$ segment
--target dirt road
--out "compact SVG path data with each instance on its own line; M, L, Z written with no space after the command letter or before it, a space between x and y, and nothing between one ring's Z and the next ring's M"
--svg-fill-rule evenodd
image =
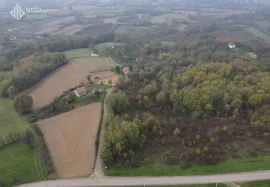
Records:
M96 158L94 170L93 174L90 176L91 178L104 177L103 166L101 158L101 153L103 138L104 127L106 118L107 118L108 113L107 108L105 102L107 97L111 94L112 90L112 88L108 89L105 91L107 92L106 96L104 100L104 108L102 127L100 135L99 145L97 158Z
M257 172L240 173L234 174L211 175L199 176L186 176L180 177L182 176L172 177L107 177L95 179L84 178L72 179L60 180L34 183L22 185L19 187L81 187L104 186L144 186L171 185L197 184L219 183L234 182L245 182L261 180L270 180L270 170L267 171Z

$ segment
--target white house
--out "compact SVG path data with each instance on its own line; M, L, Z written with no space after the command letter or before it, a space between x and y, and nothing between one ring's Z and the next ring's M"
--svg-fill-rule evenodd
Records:
M87 95L87 89L84 87L80 87L82 88L77 88L74 92L77 97L81 97L82 96Z
M234 49L232 48L236 48L236 45L234 43L230 42L231 43L228 43L229 48Z
M91 53L91 56L94 57L98 57L100 55L93 53Z

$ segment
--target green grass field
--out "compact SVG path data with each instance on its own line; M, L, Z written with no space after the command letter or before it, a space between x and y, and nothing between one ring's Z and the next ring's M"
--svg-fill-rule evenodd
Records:
M36 154L36 148L32 149L29 148L26 144L22 143L18 143L16 144L10 145L2 150L0 150L0 176L3 180L5 185L8 186L12 186L13 184L13 180L10 174L16 176L16 184L19 184L31 182L44 179L43 178L43 170L40 164L39 159L39 154Z
M258 37L270 43L270 36L260 31L253 27L248 28L246 29L256 37Z
M119 25L115 31L116 33L121 34L129 33L130 34L137 34L141 32L151 31L152 30L158 27L154 25L146 26L131 26L121 25L120 27Z
M105 47L120 46L124 44L120 43L110 42L106 42L104 43L100 43L96 45L95 44L95 48L100 49L104 47Z
M11 132L22 132L26 130L29 126L25 118L21 117L13 111L13 104L12 100L8 99L0 98L0 136L4 137L6 136Z
M112 86L104 84L95 84L91 85L88 85L86 86L88 91L88 93L90 93L94 90L101 89L105 89L113 87Z
M82 49L77 49L73 50L65 51L66 57L70 59L77 58L91 57L91 50L88 48L80 48Z
M129 169L105 170L106 174L110 176L177 176L196 175L215 174L243 172L251 171L270 170L270 156L266 156L264 157L246 158L238 159L234 159L228 160L222 163L212 166L202 166L204 167L196 166L186 169L182 169L178 166L169 166L163 165L149 166L145 166L133 169Z
M163 41L161 41L161 43L162 45L172 47L176 45L177 43L177 42Z
M269 27L270 25L270 23L267 21L256 21L257 24L261 27Z
M8 174L14 174L17 180L16 184L18 184L35 181L43 179L44 175L44 171L42 165L40 161L39 148L39 140L35 136L35 147L31 150L25 143L18 143L10 145L0 150L0 177L3 179L6 186L12 186L12 178ZM8 99L0 98L0 136L4 137L11 132L23 132L30 127L25 118L17 114L13 111L12 104L12 100Z

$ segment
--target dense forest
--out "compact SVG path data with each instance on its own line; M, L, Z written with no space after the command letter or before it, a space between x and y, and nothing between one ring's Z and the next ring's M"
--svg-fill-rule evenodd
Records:
M216 27L210 24L207 30L200 27L191 28L196 34L192 35L192 32L186 33L187 38L181 42L176 42L173 46L163 45L160 41L148 39L142 40L138 37L115 37L116 41L126 44L112 49L107 48L105 55L114 57L120 62L131 65L133 69L132 73L121 78L115 87L114 92L106 101L111 115L108 120L104 137L105 141L102 154L105 162L118 167L118 163L134 166L155 163L178 164L184 167L195 165L202 165L215 164L230 158L261 155L266 155L270 153L269 144L270 123L269 112L269 104L270 84L268 46L259 43L253 46L247 43L235 42L242 51L249 52L254 52L258 55L258 59L249 58L235 50L229 50L227 44L203 33L210 31ZM244 148L239 150L239 146Z
M113 95L108 98L107 102L111 116L107 123L103 153L103 159L109 164L125 160L128 165L134 166L144 164L140 161L148 158L159 159L168 164L180 164L184 166L190 166L196 164L215 164L225 159L246 156L264 155L270 153L269 147L270 137L269 139L270 125L269 110L270 76L268 72L263 72L255 66L233 61L229 63L224 62L210 63L199 63L194 66L184 69L172 63L161 63L151 68L138 68L131 74L121 80L117 85ZM242 146L241 150L237 149Z

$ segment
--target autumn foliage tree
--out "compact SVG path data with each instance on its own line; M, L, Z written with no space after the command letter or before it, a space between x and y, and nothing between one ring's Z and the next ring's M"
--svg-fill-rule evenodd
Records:
M33 101L32 97L24 94L20 94L22 95L18 95L14 100L13 107L15 111L21 114L27 114L32 112L33 106Z

